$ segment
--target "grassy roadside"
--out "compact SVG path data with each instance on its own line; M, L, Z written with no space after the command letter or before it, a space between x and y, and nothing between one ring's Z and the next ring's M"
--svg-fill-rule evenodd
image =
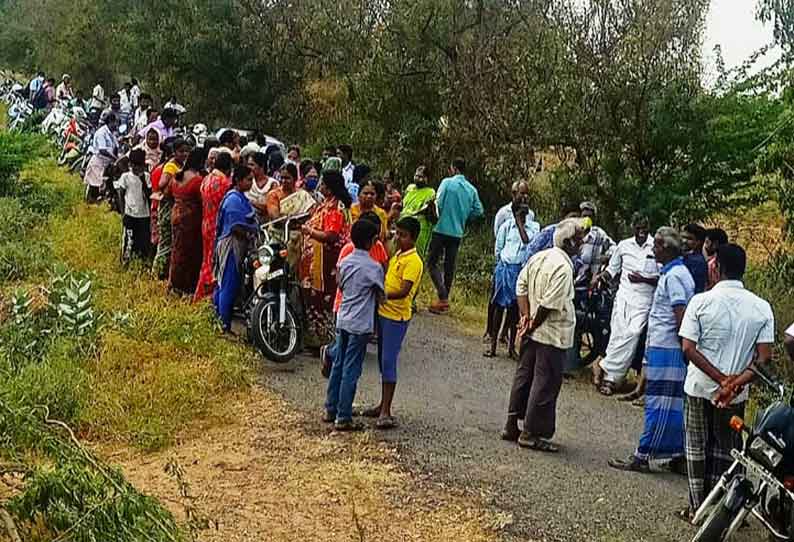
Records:
M35 150L44 144L39 138L0 133L0 146L5 138L24 141L21 158L0 177L0 260L6 259L8 273L0 276L0 506L10 512L24 541L113 539L118 540L247 540L254 524L272 540L318 539L335 541L343 531L355 536L359 529L407 540L493 540L496 536L488 515L471 499L418 484L414 476L396 467L394 453L364 436L338 441L303 425L307 422L271 392L252 386L255 354L242 344L222 339L210 309L170 295L141 267L122 268L118 261L120 218L104 208L82 204L80 180L55 167L53 159ZM89 309L82 321L66 325L61 306L72 294ZM246 475L233 476L223 467L212 476L202 468L244 460ZM122 464L123 475L86 450L85 445ZM236 496L247 517L236 517L225 503ZM125 476L161 502L144 496L125 480ZM223 536L218 534L217 521L233 526ZM187 479L202 497L187 497ZM192 449L202 459L178 459ZM7 162L8 154L0 156L0 173ZM74 429L75 442L60 421ZM260 498L274 504L262 508Z

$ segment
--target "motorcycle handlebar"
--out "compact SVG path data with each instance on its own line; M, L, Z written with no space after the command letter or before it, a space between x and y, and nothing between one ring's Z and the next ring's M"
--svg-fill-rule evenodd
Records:
M762 380L766 384L775 390L779 390L783 388L783 384L779 382L775 376L766 368L760 364L754 363L750 365L750 370Z

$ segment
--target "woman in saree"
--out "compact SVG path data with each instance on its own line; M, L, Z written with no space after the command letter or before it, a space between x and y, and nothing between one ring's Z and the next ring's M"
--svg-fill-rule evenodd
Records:
M419 166L416 170L414 177L414 183L408 186L403 197L401 217L411 216L418 220L421 227L419 236L416 242L416 249L418 254L423 260L425 259L433 225L437 219L435 201L436 193L434 189L427 184L428 180L425 166Z
M164 167L173 156L173 138L167 138L161 145L161 155L159 163L155 166L151 172L152 194L150 198L151 245L156 249L159 243L158 213L159 211L159 194L155 200L155 195L159 193L159 184L163 171Z
M174 140L174 155L164 166L158 184L157 191L152 194L152 200L159 200L158 209L158 232L159 236L156 255L153 264L153 273L162 280L166 279L169 275L169 270L172 245L172 235L171 216L174 202L171 190L171 184L174 180L176 175L183 167L190 151L190 146L188 142L182 139Z
M235 302L242 284L242 264L248 252L250 239L258 229L254 209L244 194L252 187L253 173L247 166L239 166L234 170L233 181L234 188L226 193L221 203L217 219L217 227L213 263L213 273L218 285L213 295L214 303L224 331L230 332Z
M202 214L201 185L205 173L206 151L200 147L192 149L186 160L183 170L177 174L171 184L171 190L174 201L171 218L172 236L172 245L169 275L169 287L176 292L187 295L194 295L202 263Z
M216 153L214 160L214 169L203 179L200 187L202 206L202 243L203 253L200 274L194 297L194 303L207 297L212 297L215 286L215 281L213 275L213 253L215 244L218 213L222 199L232 187L231 174L233 163L232 155L228 153Z
M358 201L351 206L351 223L355 223L365 213L372 212L376 214L380 221L380 238L381 242L385 242L387 238L388 219L386 211L377 205L377 199L385 194L383 184L369 179L366 179L359 184ZM358 171L359 166L356 166L356 171Z
M296 187L298 176L298 170L295 164L288 162L282 165L280 172L281 183L279 188L275 189L281 191L281 197L273 202L272 209L269 201L268 209L273 219L288 216L295 216L306 212L313 208L317 203L313 196L305 190ZM287 241L288 259L291 268L295 268L301 253L302 239L300 230L292 230ZM279 239L283 237L283 224L273 229L272 233Z
M303 239L303 251L299 267L299 276L303 290L306 318L305 343L309 348L318 348L329 343L335 332L332 308L337 287L336 266L340 251L349 238L350 223L348 210L352 203L351 197L345 186L344 178L339 171L324 171L318 188L325 200L316 207L308 222L302 227Z

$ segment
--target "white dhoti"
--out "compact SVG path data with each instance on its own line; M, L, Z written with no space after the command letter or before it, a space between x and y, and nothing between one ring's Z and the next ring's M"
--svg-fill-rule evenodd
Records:
M616 383L624 379L628 370L631 366L642 334L648 322L650 306L635 306L627 302L624 296L617 294L611 317L611 333L605 356L600 362L600 366L605 374L604 379L609 382Z

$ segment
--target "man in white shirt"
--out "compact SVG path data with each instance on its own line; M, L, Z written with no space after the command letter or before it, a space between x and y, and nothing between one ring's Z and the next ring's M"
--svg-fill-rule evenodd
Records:
M62 81L56 88L56 99L60 101L67 101L73 99L72 91L71 86L71 77L67 74L62 75Z
M101 80L93 89L92 94L92 98L90 104L90 108L93 109L103 110L106 106L105 95L104 91Z
M133 110L130 94L131 84L126 82L123 87L118 93L120 101L120 106L121 110L125 115L129 115Z
M353 147L347 144L343 144L338 147L338 155L342 163L342 168L341 172L345 181L345 185L352 198L353 203L358 202L358 195L359 187L354 184L353 176L355 167L355 165L352 161L353 155Z
M139 106L139 101L142 93L137 80L138 79L132 78L131 83L131 87L129 93L131 105L132 110L136 110Z
M611 258L607 268L599 278L611 280L620 275L620 285L614 302L610 325L611 333L605 356L595 368L595 381L601 394L611 396L619 384L623 381L641 346L641 338L647 326L648 318L658 277L658 268L653 251L653 239L649 234L649 226L647 218L636 213L632 220L634 236L620 242Z
M520 272L516 287L517 299L521 317L518 333L521 337L520 358L510 394L507 421L501 436L502 440L515 441L522 447L544 452L558 452L558 447L550 441L556 430L556 405L563 378L563 364L566 350L573 346L575 325L573 269L571 258L577 254L586 231L580 219L568 219L558 223L554 236L554 248L537 253ZM523 430L519 434L518 421L520 417L524 418Z
M96 131L93 138L92 145L93 154L87 166L84 180L87 186L86 198L90 202L95 201L99 196L104 180L104 173L105 167L112 163L117 159L118 147L118 142L114 133L119 125L119 121L115 114L110 113L105 120L105 124Z
M153 102L152 98L149 94L143 93L138 98L138 104L134 112L133 121L133 129L132 133L138 135L149 123L149 110L152 106Z
M30 81L29 86L29 98L32 102L36 95L43 86L45 81L45 75L43 71L39 71L34 78Z
M742 280L746 265L746 252L738 245L728 244L720 247L717 253L717 265L721 280L709 291L694 296L687 307L679 333L684 355L690 361L684 386L685 396L685 435L689 493L689 519L732 463L731 450L742 446L742 435L731 429L729 422L733 416L743 416L745 403L749 395L748 387L754 376L748 366L765 364L771 359L774 336L774 316L769 303L745 289Z

